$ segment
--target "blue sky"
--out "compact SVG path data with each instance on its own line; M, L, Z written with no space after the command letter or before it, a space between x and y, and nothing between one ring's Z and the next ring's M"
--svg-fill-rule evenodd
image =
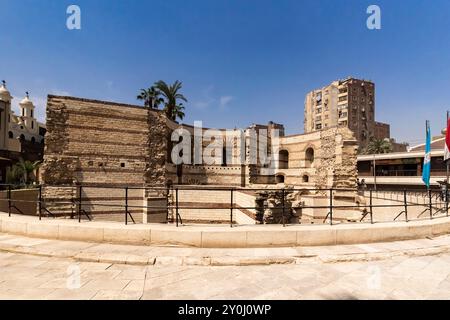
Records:
M424 121L429 118L434 135L445 126L445 111L450 108L450 0L392 0L386 1L370 0L277 0L147 0L88 0L0 0L0 78L6 80L14 96L20 97L29 89L42 117L46 94L53 93L138 104L135 98L137 91L160 79L170 82L180 79L184 85L183 91L188 99L186 124L201 119L206 127L245 127L253 123L266 123L271 120L285 124L288 134L303 132L303 103L306 92L350 75L371 80L376 83L376 120L391 123L391 135L401 141L419 142L424 140ZM71 4L79 5L82 12L82 29L69 31L66 27L66 7ZM370 30L366 28L367 7L372 4L380 5L382 12L382 30Z

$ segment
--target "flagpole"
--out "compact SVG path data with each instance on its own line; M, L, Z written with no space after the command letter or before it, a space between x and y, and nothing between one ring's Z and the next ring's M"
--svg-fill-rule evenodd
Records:
M448 203L448 194L449 176L449 159L447 159L446 162L446 174L445 189L446 193L445 198L446 203ZM448 130L449 111L447 109L446 118L446 130ZM448 134L446 131L446 138ZM446 142L447 144L447 141ZM444 156L445 158L445 155Z
M428 140L429 120L426 120L426 136ZM427 192L429 195L430 189L430 184L428 181L427 188ZM428 152L426 151L425 151L426 153ZM426 143L427 145L427 142ZM431 161L431 158L430 159Z

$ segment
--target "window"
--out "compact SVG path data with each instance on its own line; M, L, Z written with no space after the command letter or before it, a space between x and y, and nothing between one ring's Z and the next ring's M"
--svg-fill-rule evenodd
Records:
M32 136L31 141L34 145L35 141L35 138L33 137Z
M347 112L339 111L339 115L338 113L339 118L345 118L349 115L348 114Z
M10 130L8 133L9 138L12 139L13 139L13 134Z
M23 141L25 140L25 137L22 133L20 136L20 140Z
M125 163L122 162L120 165L123 169L125 167Z
M289 167L289 152L286 150L281 150L279 153L279 169L288 169Z
M31 124L31 128L34 129L34 121L32 121Z
M225 167L227 166L227 148L225 147L223 147L222 152L222 166Z
M309 176L307 175L303 175L303 178L302 179L304 183L308 183L309 181Z
M33 117L34 117L34 110L29 111L31 112L30 116Z
M316 130L318 130L322 129L322 125L320 124L316 124Z

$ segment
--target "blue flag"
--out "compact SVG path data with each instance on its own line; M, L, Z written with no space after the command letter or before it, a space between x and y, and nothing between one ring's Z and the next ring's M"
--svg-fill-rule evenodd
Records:
M430 129L429 122L427 119L426 124L426 136L425 153L423 167L422 179L428 189L430 186L430 180L431 160L431 142Z

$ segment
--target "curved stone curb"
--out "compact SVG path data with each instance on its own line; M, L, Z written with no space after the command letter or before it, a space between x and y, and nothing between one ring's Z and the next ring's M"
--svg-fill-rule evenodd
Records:
M35 217L15 216L10 217L6 214L0 212L0 232L25 236L49 239L103 243L138 245L171 245L202 248L261 248L313 246L346 245L421 239L443 235L450 233L450 218L443 217L431 220L373 224L342 224L333 226L325 225L305 226L293 225L285 228L275 225L249 226L240 226L233 228L195 225L177 228L173 226L156 224L136 225L125 225L109 222L85 222L79 223L72 220L57 220L47 219L40 221Z
M433 246L426 248L417 248L405 250L397 250L382 252L367 253L325 254L286 257L235 257L231 256L221 257L211 257L207 256L201 257L163 256L152 257L130 254L85 252L74 250L49 251L27 246L12 245L2 243L0 246L0 252L31 255L38 256L70 259L81 262L89 262L132 265L139 266L169 265L174 266L257 266L281 264L298 264L314 262L329 263L360 262L366 262L384 260L390 259L401 256L417 257L443 254L450 252L450 245Z

